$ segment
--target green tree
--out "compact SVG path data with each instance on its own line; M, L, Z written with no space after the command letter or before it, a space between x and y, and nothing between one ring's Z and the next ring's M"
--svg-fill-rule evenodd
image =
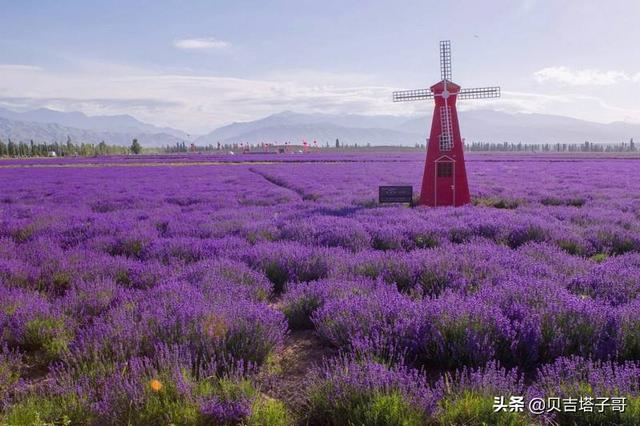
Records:
M133 154L140 154L142 150L142 146L140 144L137 139L133 139L130 149Z
M107 144L103 141L101 141L98 145L98 153L99 155L103 155L107 153Z

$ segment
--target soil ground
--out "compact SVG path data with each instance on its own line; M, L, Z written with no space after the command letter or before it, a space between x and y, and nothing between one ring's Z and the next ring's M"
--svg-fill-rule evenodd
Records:
M263 390L267 396L281 400L296 417L303 415L306 400L305 389L305 384L308 375L313 366L321 363L324 358L328 358L336 354L336 350L330 347L317 336L313 330L301 330L299 331L291 331L285 340L283 348L276 356L272 363L266 376Z

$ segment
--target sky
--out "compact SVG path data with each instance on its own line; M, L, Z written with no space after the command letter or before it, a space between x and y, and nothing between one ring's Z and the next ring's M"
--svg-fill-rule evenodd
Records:
M307 113L416 115L432 112L431 102L391 103L392 90L426 88L439 80L439 40L451 39L453 80L463 87L502 86L501 99L460 101L459 109L486 108L509 112L548 113L601 122L623 121L640 122L640 0L491 0L448 1L250 0L166 1L0 0L0 107L22 110L44 107L64 111L81 111L90 115L129 114L145 122L174 127L193 134L203 134L229 122L248 121L286 110Z

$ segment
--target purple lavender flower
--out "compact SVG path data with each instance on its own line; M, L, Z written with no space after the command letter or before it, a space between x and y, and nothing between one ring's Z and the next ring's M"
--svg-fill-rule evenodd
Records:
M251 411L251 402L246 400L233 400L229 401L225 400L221 400L214 396L213 398L201 404L200 409L201 413L209 420L214 422L214 424L227 425L235 425L240 423L250 415Z
M346 357L339 357L325 362L313 371L309 378L309 399L307 403L307 421L311 424L382 424L386 421L394 424L398 421L424 422L434 411L441 393L428 385L425 377L419 371L401 366L389 367L369 359L357 360ZM378 404L383 408L373 409Z

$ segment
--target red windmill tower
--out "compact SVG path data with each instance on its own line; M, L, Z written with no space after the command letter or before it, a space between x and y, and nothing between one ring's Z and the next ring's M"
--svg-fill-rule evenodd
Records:
M500 87L491 87L463 89L451 81L451 48L450 41L440 41L440 53L441 81L427 89L423 89L393 92L393 102L412 101L434 99L435 103L430 136L428 140L427 154L419 204L433 206L460 206L470 202L470 197L464 159L463 145L460 132L456 106L456 99L469 99L496 98L500 96Z

